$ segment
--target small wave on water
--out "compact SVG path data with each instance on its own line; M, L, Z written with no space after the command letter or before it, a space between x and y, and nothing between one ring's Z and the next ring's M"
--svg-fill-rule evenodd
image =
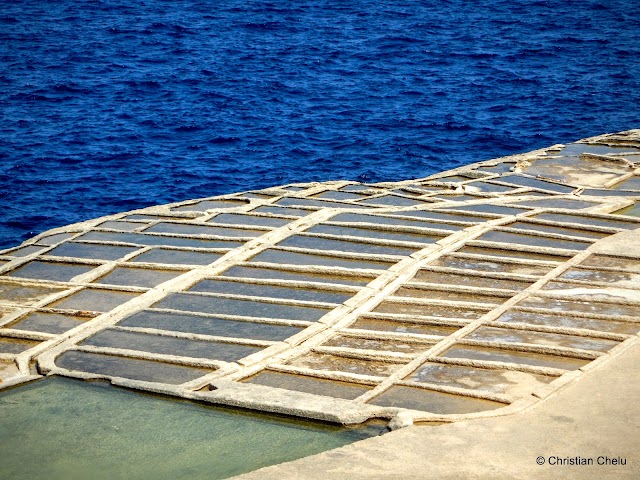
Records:
M223 0L213 10L210 2L122 1L31 2L20 0L3 4L0 33L0 164L2 168L0 246L8 247L51 227L144 206L292 182L339 179L373 182L424 176L459 165L607 132L640 126L640 26L633 1L550 2L526 0L463 2L372 1L343 2L303 0L289 4Z

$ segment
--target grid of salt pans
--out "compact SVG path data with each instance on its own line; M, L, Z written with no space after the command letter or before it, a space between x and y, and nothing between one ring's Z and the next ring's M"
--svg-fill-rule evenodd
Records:
M155 207L106 217L45 233L17 248L0 252L0 364L28 375L34 368L66 375L120 379L175 386L186 393L205 389L220 379L341 399L353 403L445 414L463 414L499 408L540 389L566 373L582 369L640 331L640 259L591 254L589 247L599 240L622 231L640 229L640 219L632 216L640 191L636 167L640 150L620 136L600 140L601 145L575 144L539 152L525 160L490 161L419 180L371 185L342 182L303 184ZM46 356L53 359L49 368L38 363ZM608 214L624 207L631 215Z

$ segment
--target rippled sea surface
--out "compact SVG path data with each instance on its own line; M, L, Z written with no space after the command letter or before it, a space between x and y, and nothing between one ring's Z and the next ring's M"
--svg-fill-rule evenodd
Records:
M162 203L299 181L346 179L371 182L423 176L463 164L607 132L640 127L640 18L635 1L437 1L261 1L59 0L17 1L0 4L0 246L11 246L43 230L102 215Z

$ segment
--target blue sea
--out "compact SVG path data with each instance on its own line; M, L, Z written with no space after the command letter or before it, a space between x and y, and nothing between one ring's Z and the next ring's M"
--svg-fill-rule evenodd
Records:
M258 1L112 0L13 0L0 3L0 247L12 246L46 229L99 216L157 204L294 182L340 179L373 182L423 176L467 163L604 133L640 127L640 19L636 2L624 0L538 1L529 0L353 1L303 0L275 2Z

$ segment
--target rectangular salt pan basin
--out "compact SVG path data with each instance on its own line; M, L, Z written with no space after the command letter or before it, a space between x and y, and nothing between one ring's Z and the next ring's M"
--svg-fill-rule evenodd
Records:
M438 186L434 186L428 185L426 188L418 184L410 184L396 188L392 189L391 192L404 195L408 195L417 196L449 190L449 187Z
M338 347L365 350L370 350L394 352L412 354L428 350L432 346L428 344L415 343L399 340L387 340L357 337L353 337L342 335L336 335L331 338L322 344L322 346Z
M580 224L591 226L595 226L624 229L633 229L640 228L640 222L635 222L589 216L580 216L567 214L553 213L543 213L535 216L536 219L547 220L557 222L562 222Z
M374 312L410 315L414 315L457 319L478 319L491 309L487 308L460 308L436 305L428 305L404 303L399 303L384 301L372 311Z
M399 297L405 297L419 299L442 300L465 303L490 304L500 304L508 300L510 297L495 296L476 293L472 293L458 292L446 290L434 290L415 288L402 287L392 294Z
M316 225L305 231L311 233L328 234L333 235L358 237L368 239L368 238L408 242L425 243L427 244L434 243L443 238L441 235L430 235L424 234L406 233L354 227L348 227L329 225Z
M465 182L473 179L470 177L459 175L450 175L452 176L447 176L438 178L432 180L435 182L458 183L463 182Z
M63 291L64 288L37 286L28 286L15 283L10 283L0 283L0 303L27 305L32 305L44 299L50 295Z
M603 287L594 285L579 285L572 283L567 283L559 281L551 281L542 287L542 291L557 293L565 296L569 296L576 300L589 300L591 299L599 301L613 300L613 301L629 299L633 299L640 300L640 296L638 291L634 289L624 288L624 285L614 287L610 286ZM639 285L632 285L633 288Z
M465 246L455 252L457 253L481 255L492 257L499 257L494 259L489 258L488 261L499 260L501 256L507 259L519 259L552 262L566 262L572 255L564 255L540 253L526 252L515 250L510 250L506 248L493 248L469 246ZM505 243L505 247L508 247L508 243Z
M293 366L325 371L334 371L375 376L388 376L402 366L399 364L382 362L380 361L356 359L334 355L317 353L309 353L287 363Z
M122 267L117 267L106 275L95 281L95 283L117 285L132 286L152 288L160 284L170 280L184 273L183 271L159 270L153 269Z
M0 338L0 353L17 354L21 353L31 348L36 346L40 342L21 339L7 338Z
M605 320L576 317L564 314L551 315L518 311L514 310L506 312L496 320L511 323L519 323L557 327L586 329L607 332L630 334L632 335L640 332L640 323L618 321L612 320Z
M87 317L80 317L68 315L44 313L40 312L34 312L12 324L9 328L26 331L40 332L54 334L60 334L78 326L89 320Z
M430 264L434 266L463 269L468 269L483 272L494 272L522 274L540 276L545 274L555 267L549 266L536 266L513 263L504 263L487 260L480 260L449 256L444 256Z
M507 175L509 176L504 176L499 179L502 182L519 186L535 188L561 193L569 193L576 189L569 186L561 185L544 181L533 178L515 175Z
M136 251L139 247L118 246L108 245L89 244L70 242L68 243L63 243L47 253L49 255L55 256L70 257L103 260L116 260Z
M524 343L556 347L562 347L578 349L600 351L605 352L619 344L619 342L609 340L588 338L580 336L521 330L506 329L489 327L482 327L465 337L468 339L493 342L516 343Z
M50 246L72 237L76 233L61 233L57 234L49 235L38 240L38 245L45 245Z
M383 189L376 187L372 185L364 184L354 184L350 185L347 185L343 187L340 188L341 191L354 192L371 191L369 190L380 191L384 191Z
M613 214L640 217L640 202L635 204L617 211L613 212Z
M596 189L590 188L584 190L581 194L581 196L613 197L637 197L638 193L634 191L630 191L610 189Z
M612 268L625 271L640 273L640 261L632 258L618 257L602 255L591 255L581 263L581 266L600 267Z
M199 202L194 204L177 207L173 207L172 211L198 211L203 212L207 210L213 209L217 209L222 208L222 209L239 207L244 206L249 203L245 201L239 200L226 199L228 200L207 200Z
M146 232L153 233L169 233L187 235L205 235L229 237L258 237L266 232L262 230L242 229L236 228L198 225L182 223L159 223L146 230Z
M511 290L518 291L524 290L534 282L532 281L524 281L505 279L499 279L482 276L474 276L463 273L452 273L423 270L419 270L411 281L438 284L442 284L462 286L468 286Z
M336 191L327 191L319 194L313 195L312 198L318 198L332 200L345 201L358 200L364 198L366 198L359 194L346 192Z
M281 264L302 265L313 265L331 267L339 267L357 269L366 269L385 270L391 266L393 262L354 259L336 256L328 256L305 253L292 252L272 249L268 249L252 258L250 262L260 262Z
M518 396L526 394L553 381L555 377L545 376L522 372L506 370L476 368L463 366L426 362L405 379L406 380L460 388L478 390L492 393Z
M112 229L117 230L132 231L140 228L145 226L145 223L130 222L124 221L108 221L102 223L98 225L99 228Z
M548 198L550 199L533 200L523 201L516 203L519 205L537 208L553 208L574 209L576 210L589 208L597 206L598 203L586 201L557 198Z
M257 215L235 214L226 214L222 213L209 220L209 223L235 224L242 225L262 226L265 227L277 228L285 225L291 222L292 220L279 218L256 216Z
M189 217L184 217L177 215L178 216L165 215L141 214L135 214L124 217L127 220L160 221L158 220L187 221L193 220Z
M569 240L564 240L542 236L536 236L523 234L519 234L495 230L479 236L476 240L511 244L519 244L523 245L540 247L575 250L584 250L592 244L588 242Z
M132 262L137 262L180 265L207 265L214 262L219 259L223 255L214 253L180 250L174 250L162 248L155 248L130 260Z
M121 321L117 325L129 327L150 328L161 330L225 337L241 338L272 341L281 341L300 332L304 328L264 323L258 323L247 321L238 321L209 317L166 313L147 310L135 314Z
M136 233L123 233L101 232L92 231L79 238L83 240L88 240L108 242L119 242L137 244L147 246L191 247L196 248L236 248L244 243L239 240L211 240L192 238L155 235Z
M357 253L387 255L409 255L420 249L420 247L411 248L407 247L400 247L372 244L368 243L351 241L330 239L318 237L295 235L279 243L279 246L286 247L293 247L313 250L336 251L340 251L350 253Z
M563 369L566 370L575 370L587 364L591 360L586 360L560 356L516 351L493 348L465 346L459 346L448 349L444 355L444 357L509 363Z
M257 375L247 378L243 382L261 385L288 390L303 392L318 395L351 400L356 398L367 392L371 387L358 384L317 378L313 377L265 370Z
M413 210L409 211L403 211L393 212L393 216L403 216L438 220L456 222L466 222L475 224L487 221L487 217L482 216L482 217L470 214L466 214L466 212L459 212L448 210L447 211L441 210L436 211L424 210Z
M253 212L258 213L267 213L277 215L284 215L296 217L301 217L309 215L315 212L315 210L310 210L291 208L274 206L268 205L264 205L266 206L261 206L253 210Z
M478 204L474 205L470 205L451 207L446 208L447 213L456 211L465 212L476 212L490 214L495 216L508 215L514 215L528 211L527 209L517 208L508 206L488 204Z
M353 296L354 294L315 289L278 286L259 284L254 284L221 280L203 280L189 289L190 291L199 292L229 294L273 298L333 303L340 304Z
M393 195L386 195L380 197L372 198L368 198L359 202L360 204L373 205L379 205L399 207L407 207L419 205L424 205L428 203L417 200L414 200L409 198Z
M95 266L87 265L64 263L37 261L34 260L6 274L8 276L14 277L65 282L70 280L76 276L83 274L95 268Z
M88 311L107 312L124 303L138 296L138 293L105 290L89 289L84 289L80 291L48 305L48 307L63 309L83 310Z
M511 171L509 170L515 166L515 162L503 162L505 163L500 163L496 165L488 166L481 166L476 169L479 171L486 171L493 174L498 174L507 173Z
M81 344L101 347L116 348L141 351L159 354L196 358L202 358L232 362L262 350L261 346L257 347L227 343L186 339L143 333L106 329L92 336Z
M531 307L563 312L578 312L602 315L619 316L627 316L636 317L640 315L640 306L605 303L601 303L593 301L572 301L538 297L531 297L517 304L518 306L525 307Z
M349 328L388 332L409 333L440 336L447 336L459 329L461 327L450 326L434 325L415 323L404 321L395 321L370 318L359 318L356 322L350 325Z
M526 230L538 232L545 232L573 236L592 238L596 239L603 238L611 234L582 229L576 229L569 227L564 227L545 225L518 221L504 226L521 230Z
M513 187L505 186L496 184L489 182L479 181L477 182L472 182L467 184L468 187L473 187L477 188L480 192L499 193L507 192L515 189Z
M437 414L463 414L496 409L505 406L504 404L486 400L439 392L425 389L403 386L393 386L388 390L372 400L370 403L381 406L390 407L404 408L429 412Z
M23 247L14 249L2 254L5 255L15 257L24 257L41 251L45 249L46 247L37 246L33 245L29 245Z
M2 438L2 463L0 467L0 478L14 480L144 479L163 480L220 480L268 466L305 457L376 435L383 429L382 421L354 427L223 407L115 387L103 381L89 382L56 376L0 392L0 411Z
M294 306L277 303L270 303L254 300L245 300L177 293L172 294L156 303L153 307L225 315L231 315L251 317L314 321L318 320L331 310L327 308Z
M342 203L334 201L324 201L305 198L286 197L277 201L272 205L285 206L302 206L313 207L317 209L322 208L345 208L362 209L366 208L365 206L356 204Z
M341 213L330 219L331 222L360 223L365 223L384 226L385 225L390 225L404 227L411 227L457 231L466 227L462 226L449 224L408 219L396 218L385 216L372 215L352 213Z
M231 268L223 273L224 276L263 279L267 279L288 280L306 282L312 282L332 284L341 284L355 286L363 286L371 282L373 278L354 276L339 275L290 271L268 268L241 266Z
M211 369L196 368L160 362L121 357L117 356L83 352L79 351L67 351L58 357L55 362L59 367L74 371L79 371L116 377L120 377L143 381L173 384L181 384L211 373Z
M616 190L640 190L640 176L633 176L617 184L613 188Z
M442 200L449 201L462 202L474 200L477 200L484 197L475 196L473 195L455 194L441 194L431 198L436 198Z

